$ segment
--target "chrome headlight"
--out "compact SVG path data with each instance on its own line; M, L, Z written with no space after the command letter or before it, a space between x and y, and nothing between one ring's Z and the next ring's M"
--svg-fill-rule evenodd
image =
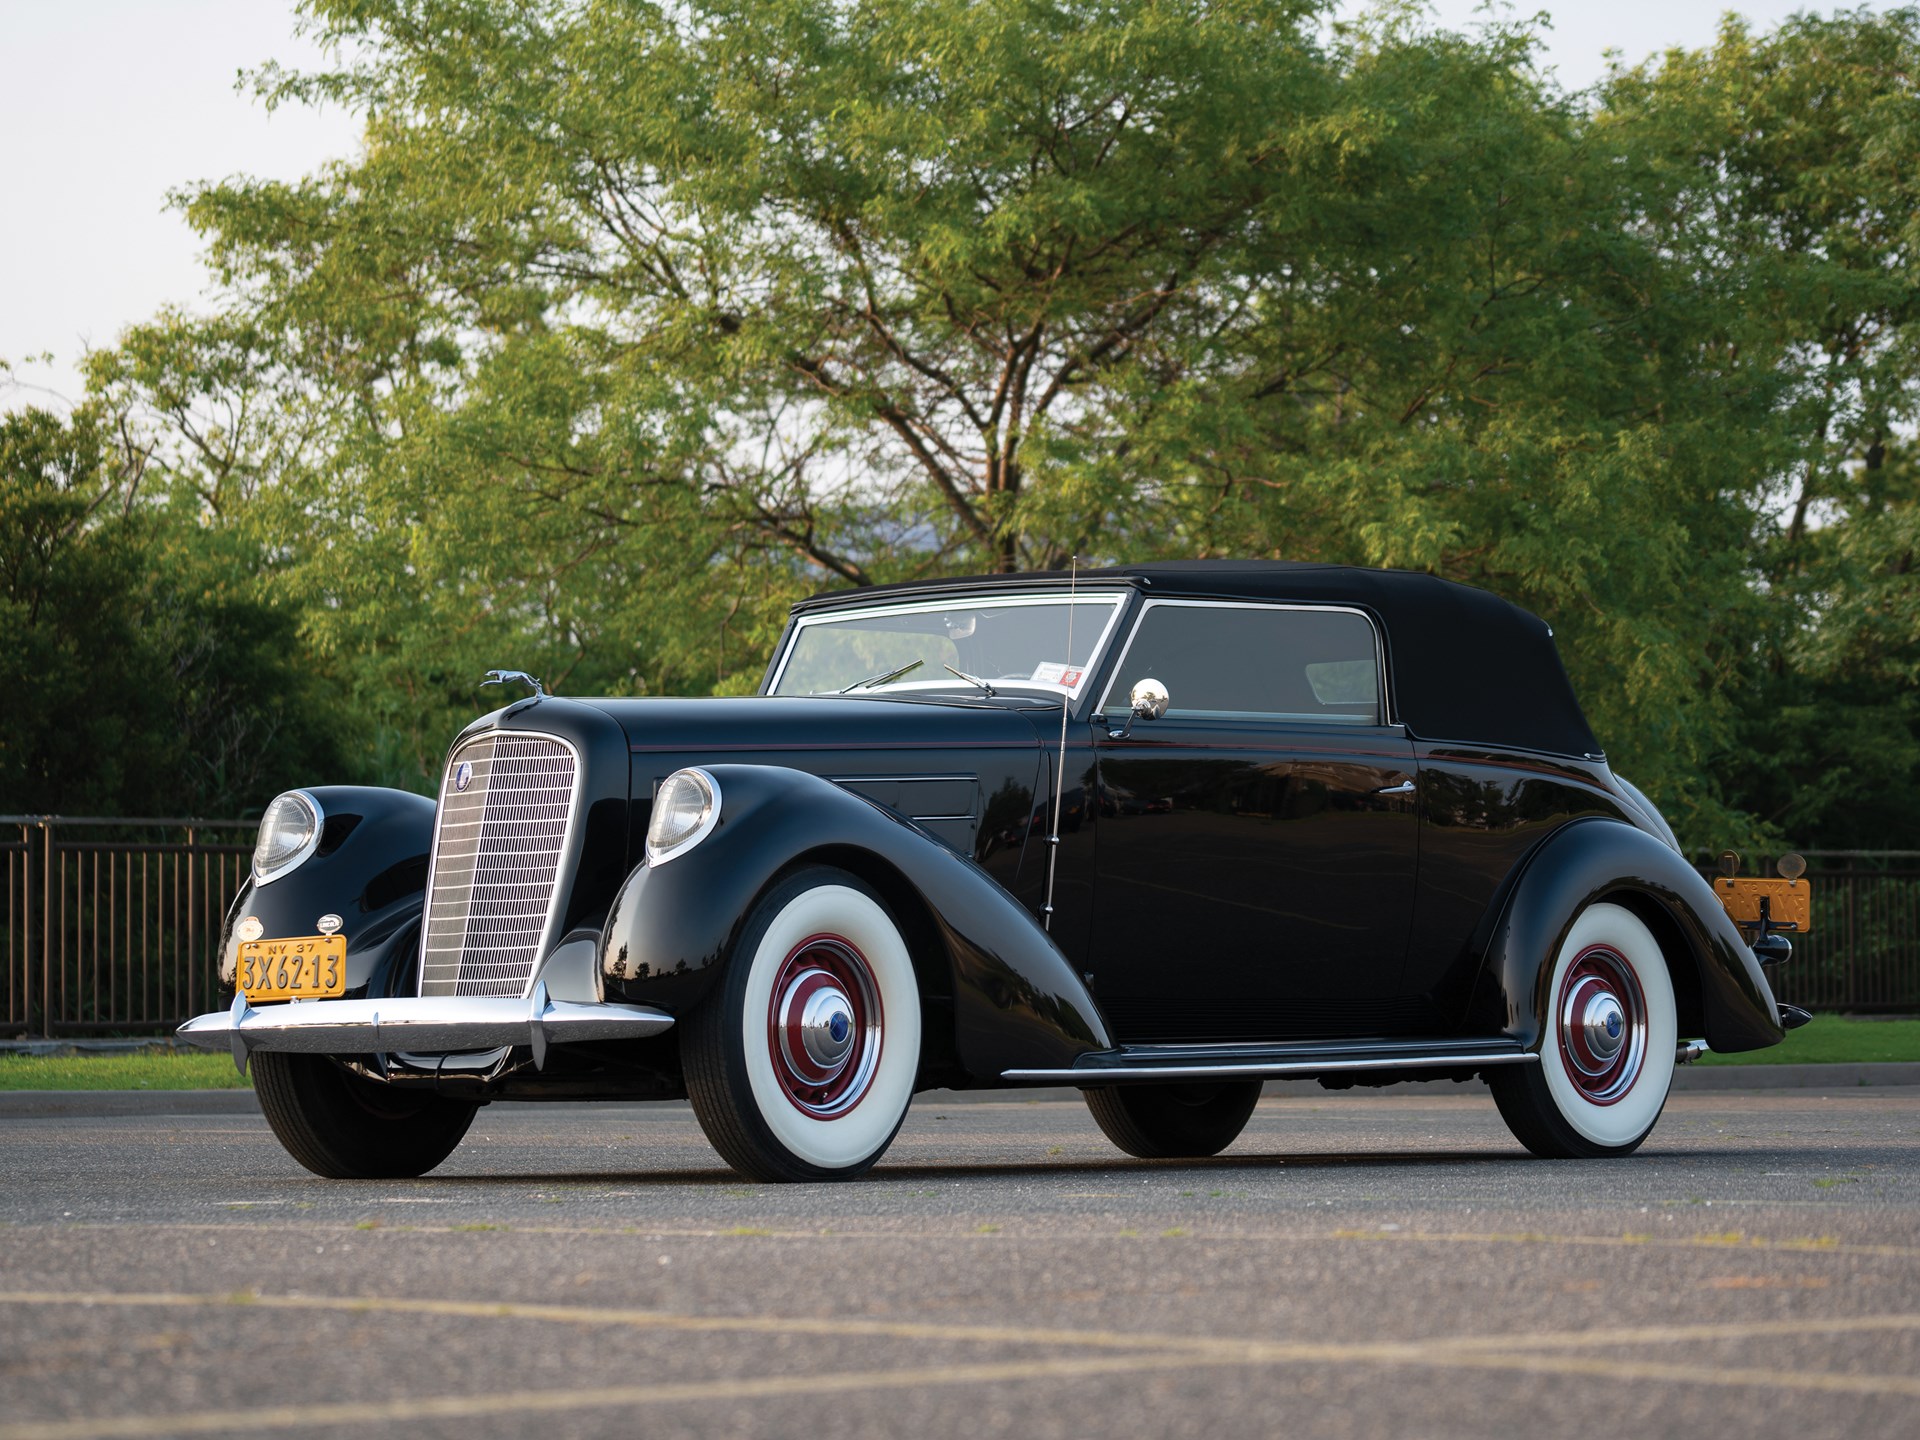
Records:
M647 853L650 864L658 865L691 848L712 831L719 819L720 795L717 783L711 775L697 767L674 772L661 785L654 801L647 836Z
M267 808L261 823L252 862L252 874L256 884L265 884L295 869L311 855L318 843L324 816L318 801L304 790L281 793Z

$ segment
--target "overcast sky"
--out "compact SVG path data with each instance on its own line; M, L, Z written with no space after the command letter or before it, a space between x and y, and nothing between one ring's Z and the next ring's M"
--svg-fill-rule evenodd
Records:
M295 35L292 0L0 0L0 294L0 358L14 363L13 381L0 380L0 408L77 398L81 390L74 367L88 347L109 347L123 327L152 315L162 304L204 305L208 283L193 233L165 201L171 188L239 173L295 179L329 157L350 154L359 134L353 118L339 111L282 110L271 115L235 84L237 73L272 58L295 68L316 61L316 49ZM1583 88L1604 74L1604 51L1617 48L1629 62L1675 45L1695 47L1710 43L1726 6L1721 0L1539 0L1516 7L1553 15L1547 56L1567 88ZM1833 8L1784 0L1748 0L1734 7L1762 28L1795 11ZM1438 0L1431 8L1449 27L1471 26L1480 0ZM28 360L51 352L49 364Z

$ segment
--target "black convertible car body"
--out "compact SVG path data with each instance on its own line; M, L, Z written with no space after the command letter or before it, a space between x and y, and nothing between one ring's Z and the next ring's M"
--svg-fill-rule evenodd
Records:
M1517 1137L1543 1155L1622 1155L1653 1128L1678 1059L1776 1044L1784 1023L1755 950L1642 795L1608 769L1542 621L1489 594L1418 574L1253 562L1201 562L932 582L829 594L798 605L757 697L572 700L536 693L473 723L451 746L438 803L395 791L333 786L287 793L268 809L250 883L231 909L219 964L232 1008L187 1022L181 1038L252 1060L264 1111L295 1158L327 1176L421 1174L451 1153L480 1104L494 1098L690 1098L706 1133L734 1167L763 1180L857 1175L885 1151L917 1088L1077 1085L1110 1138L1135 1155L1208 1155L1232 1142L1269 1077L1316 1077L1329 1087L1484 1074ZM1767 960L1787 948L1760 925Z

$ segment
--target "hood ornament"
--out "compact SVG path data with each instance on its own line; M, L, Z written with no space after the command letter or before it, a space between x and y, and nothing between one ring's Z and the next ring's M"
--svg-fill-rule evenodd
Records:
M533 699L547 698L547 694L541 681L527 673L519 670L492 669L487 672L487 678L481 681L479 688L518 682L531 687L534 692Z

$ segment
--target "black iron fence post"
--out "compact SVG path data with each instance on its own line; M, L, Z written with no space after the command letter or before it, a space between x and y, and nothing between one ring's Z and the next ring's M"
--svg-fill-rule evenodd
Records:
M3 1022L6 1033L35 1034L42 1009L36 998L36 976L44 966L45 957L36 920L42 911L42 897L37 883L41 867L37 862L43 846L31 817L8 817L5 822L11 834L0 845L6 856L6 881L4 922L5 938L6 998Z
M186 886L187 898L186 951L187 963L184 992L189 1008L197 990L193 982L194 967L198 962L198 914L195 879L200 863L195 841L195 827L191 824L186 827L186 849L184 857L187 869Z
M39 916L42 945L39 1034L51 1035L53 930L52 921L52 825L43 820L40 825L42 844L41 880L43 901Z

